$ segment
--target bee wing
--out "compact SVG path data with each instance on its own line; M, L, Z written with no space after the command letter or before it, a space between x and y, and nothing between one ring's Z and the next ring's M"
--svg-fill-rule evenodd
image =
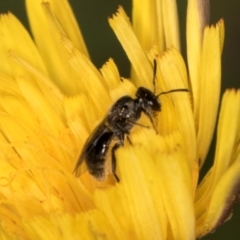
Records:
M93 130L93 131L89 136L85 143L83 147L80 155L73 171L73 172L77 178L78 177L88 170L85 160L88 155L96 145L97 144L99 139L105 134L105 132L109 131L109 129L107 125L106 118Z
M87 171L87 166L84 160L84 158L79 158L77 163L75 167L73 172L76 178L77 177L78 177Z

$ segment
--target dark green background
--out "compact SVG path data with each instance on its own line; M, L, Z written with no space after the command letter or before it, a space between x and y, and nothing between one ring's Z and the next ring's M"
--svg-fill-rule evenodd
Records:
M92 59L97 68L101 67L111 56L119 68L121 76L129 77L129 62L122 48L108 24L107 18L113 14L117 9L119 5L122 5L129 16L131 16L131 8L132 4L130 0L70 0L73 9L80 26ZM240 1L236 0L211 0L211 23L215 23L221 18L225 20L226 33L222 63L222 77L223 81L222 88L222 92L227 88L240 88ZM231 220L227 222L214 233L202 238L205 240L240 240L240 203L234 209L234 214ZM23 23L29 29L23 0L0 0L0 13L5 13L9 10L16 15ZM179 14L181 26L182 48L184 53L185 45L185 32L186 0L178 0L179 8ZM206 171L211 165L214 154L215 141L214 140L209 154L207 163L202 171Z

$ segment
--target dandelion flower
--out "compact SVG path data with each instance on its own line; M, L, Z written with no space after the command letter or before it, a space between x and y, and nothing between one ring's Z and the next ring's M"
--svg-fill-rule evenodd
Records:
M224 24L222 19L214 26L206 26L206 11L209 6L201 5L201 1L189 0L187 14L187 40L188 70L180 52L178 21L175 1L141 1L133 1L133 27L121 6L109 22L132 64L132 80L122 79L112 58L98 71L91 62L80 31L66 0L33 1L26 0L26 5L34 40L12 13L1 15L0 23L0 55L1 59L0 74L1 83L0 88L0 144L1 148L0 175L1 216L0 229L1 239L171 239L182 240L199 238L213 231L230 217L232 206L238 199L240 168L239 134L240 108L240 90L229 90L224 94L221 104L217 129L217 142L214 163L202 182L198 183L199 170L205 161L216 123L220 92L221 68L221 57L224 35ZM134 97L138 87L143 86L153 90L153 59L157 61L156 93L175 89L188 88L190 93L176 93L160 96L163 110L158 114L156 123L158 134L152 129L135 125L130 134L131 144L127 141L116 151L117 163L117 173L121 180L117 184L110 172L104 181L98 181L86 171L77 179L72 173L84 143L95 127L99 124L115 101L126 94ZM150 127L149 118L142 116L139 123Z

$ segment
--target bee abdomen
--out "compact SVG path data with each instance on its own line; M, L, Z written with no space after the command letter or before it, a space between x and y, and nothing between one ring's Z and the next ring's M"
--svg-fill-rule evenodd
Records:
M105 176L105 164L106 160L104 155L100 155L102 156L98 156L97 160L95 157L94 161L89 162L87 165L88 165L89 173L93 176L98 179L103 179Z

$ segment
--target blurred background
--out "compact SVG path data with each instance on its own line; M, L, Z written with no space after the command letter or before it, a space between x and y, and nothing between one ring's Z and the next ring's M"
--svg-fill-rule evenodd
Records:
M131 18L132 1L128 0L69 0L81 29L92 60L96 67L100 68L110 57L113 58L119 69L121 77L129 77L130 65L128 60L120 44L108 24L107 18L111 16L115 13L119 5L123 6L129 17ZM236 0L210 0L211 8L211 24L216 23L220 18L224 18L226 32L225 41L222 58L222 94L226 88L240 88L240 1ZM217 231L203 238L203 240L240 240L240 202L235 206L232 218L221 226ZM24 4L24 0L0 0L0 13L5 13L9 11L16 15L25 26L30 31ZM187 0L178 0L179 15L182 47L183 56L186 57L185 50L186 12ZM215 140L214 140L211 147L208 158L201 173L202 177L206 171L210 168L214 156Z

